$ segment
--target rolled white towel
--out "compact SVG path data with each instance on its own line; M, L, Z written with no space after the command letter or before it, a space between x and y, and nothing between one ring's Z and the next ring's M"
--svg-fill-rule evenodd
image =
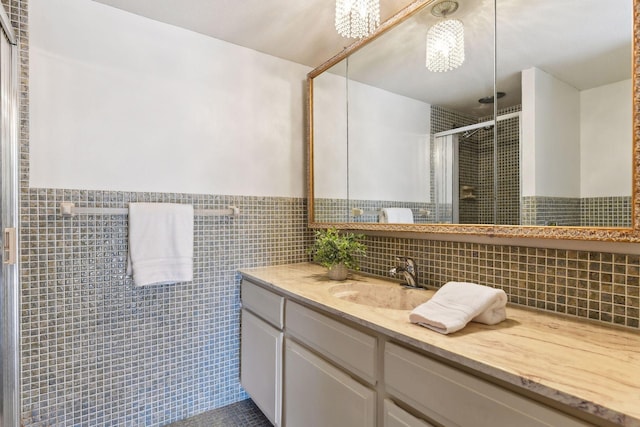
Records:
M407 223L411 224L414 223L413 213L410 208L384 208L380 210L379 221L381 223Z
M439 289L430 300L414 309L410 314L410 321L443 334L453 333L463 328L470 321L492 325L496 324L506 319L506 310L507 294L502 290L467 282L448 282Z

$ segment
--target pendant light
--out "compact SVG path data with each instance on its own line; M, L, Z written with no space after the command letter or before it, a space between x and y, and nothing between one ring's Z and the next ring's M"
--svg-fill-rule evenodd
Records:
M379 8L379 0L336 0L335 27L339 34L347 38L362 38L368 36L378 27L380 19Z
M461 66L465 59L464 44L464 28L461 21L453 19L446 19L446 17L455 12L458 8L458 2L446 0L434 5L431 10L431 14L437 17L441 17L445 19L432 26L427 32L426 45L426 65L427 69L433 72L444 72L452 70Z

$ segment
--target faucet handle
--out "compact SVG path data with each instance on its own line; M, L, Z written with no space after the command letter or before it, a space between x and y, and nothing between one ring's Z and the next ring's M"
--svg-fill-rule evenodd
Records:
M417 273L417 266L415 260L414 260L411 258L406 257L405 260L407 270L413 273Z
M415 260L411 258L407 257L403 257L397 256L396 258L397 264L398 262L397 266L407 271L412 272L412 273L417 271L417 266Z

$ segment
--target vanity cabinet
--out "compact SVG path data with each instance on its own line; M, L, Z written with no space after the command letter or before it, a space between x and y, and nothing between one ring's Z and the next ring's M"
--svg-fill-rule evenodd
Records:
M241 288L243 307L241 314L241 384L256 404L272 423L277 427L281 425L282 401L282 374L283 314L284 298L266 290L244 279Z
M241 383L258 406L276 426L293 427L303 426L362 427L415 427L454 426L492 427L503 426L534 427L575 427L591 425L563 411L562 401L552 408L512 389L457 365L431 357L429 352L419 350L406 343L396 342L403 336L347 319L340 311L305 305L305 297L278 295L277 288L267 289L244 279L242 286L243 308L242 312Z

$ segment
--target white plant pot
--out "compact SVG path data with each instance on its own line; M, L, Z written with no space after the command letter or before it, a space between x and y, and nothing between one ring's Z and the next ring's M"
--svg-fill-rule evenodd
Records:
M346 266L343 264L338 264L331 266L328 270L328 275L331 280L341 281L346 279L348 274L348 270Z

